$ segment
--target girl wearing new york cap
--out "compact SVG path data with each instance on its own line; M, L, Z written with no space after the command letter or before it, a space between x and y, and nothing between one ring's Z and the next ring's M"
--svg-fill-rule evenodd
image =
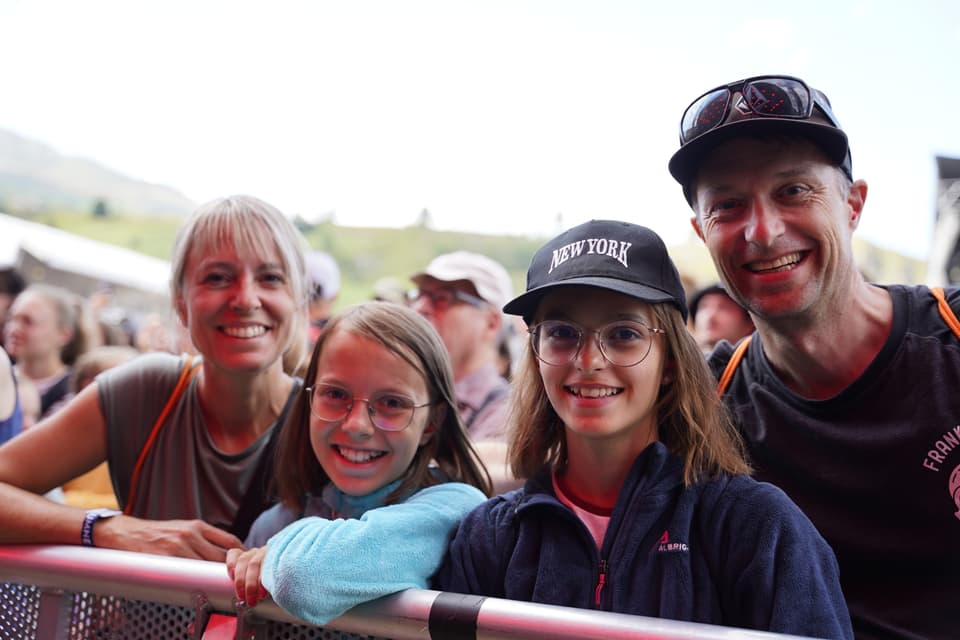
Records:
M832 552L809 521L778 488L752 480L737 437L716 394L714 379L685 324L687 309L680 278L661 239L649 229L624 222L595 220L568 230L536 251L528 271L526 292L505 305L504 312L524 316L531 337L515 376L510 423L510 460L515 476L530 478L523 488L491 499L472 512L459 527L433 586L448 591L827 638L852 638L849 616L838 582L837 564Z

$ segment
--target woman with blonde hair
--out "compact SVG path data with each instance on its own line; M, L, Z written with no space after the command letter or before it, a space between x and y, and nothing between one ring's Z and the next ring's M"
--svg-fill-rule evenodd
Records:
M4 330L5 345L9 355L16 360L17 373L21 378L27 378L35 385L41 396L40 417L46 417L60 408L64 399L68 397L71 368L75 361L89 346L90 336L82 317L82 299L63 287L39 283L28 286L13 302Z
M155 353L144 355L101 374L58 412L0 448L0 501L7 506L0 514L0 543L41 543L78 544L222 561L228 549L240 545L253 519L271 502L267 482L272 476L272 438L303 382L284 372L283 355L303 347L307 293L302 236L280 210L252 196L231 196L203 204L180 228L173 251L171 289L174 309L201 357ZM106 459L122 513L57 505L39 497L45 492L95 467Z
M839 585L835 556L805 516L778 488L752 480L738 439L716 393L709 369L685 323L687 310L681 281L661 239L649 229L628 223L599 220L570 229L537 251L528 272L526 292L505 305L504 312L524 316L531 340L514 379L509 454L514 474L529 479L522 489L491 499L465 517L451 544L448 557L435 578L435 587L448 591L829 638L852 638L850 619Z

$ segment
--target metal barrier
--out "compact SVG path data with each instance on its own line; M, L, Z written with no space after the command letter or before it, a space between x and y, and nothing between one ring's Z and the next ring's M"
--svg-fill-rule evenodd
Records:
M236 601L223 564L120 551L69 546L0 545L0 593L0 639L134 640L232 638L251 640L318 638L323 639L368 637L397 639L568 640L590 638L609 640L713 640L739 638L774 639L788 636L724 627L425 590L409 590L358 606L322 628L302 623L268 600L251 609Z

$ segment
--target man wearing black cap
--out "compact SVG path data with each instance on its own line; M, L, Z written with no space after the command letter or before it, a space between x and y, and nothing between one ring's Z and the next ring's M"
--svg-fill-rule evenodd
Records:
M689 310L691 331L702 351L707 355L721 339L731 343L735 344L753 332L754 326L749 313L732 298L720 284L714 283L696 291L690 299Z
M681 120L681 146L668 165L695 214L691 222L709 250L727 292L749 310L758 331L741 351L722 341L711 355L711 364L721 377L721 386L746 438L758 478L778 484L804 509L836 551L840 565L841 580L858 638L956 638L960 624L960 457L960 324L951 329L949 318L960 309L960 288L948 288L942 305L927 286L875 286L864 281L853 259L852 236L864 211L868 184L853 178L849 145L825 95L792 76L765 76L739 81L708 91L689 106Z

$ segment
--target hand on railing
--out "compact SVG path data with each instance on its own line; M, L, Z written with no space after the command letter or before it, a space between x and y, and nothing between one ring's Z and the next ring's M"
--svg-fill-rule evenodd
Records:
M97 547L107 548L220 562L225 562L228 549L243 547L242 541L230 533L199 520L166 520L162 521L146 520L129 516L116 516L96 523L94 538Z
M227 553L226 563L228 576L234 581L236 596L250 607L254 606L269 595L260 580L262 564L267 550L265 546L244 551L240 548L230 549Z

